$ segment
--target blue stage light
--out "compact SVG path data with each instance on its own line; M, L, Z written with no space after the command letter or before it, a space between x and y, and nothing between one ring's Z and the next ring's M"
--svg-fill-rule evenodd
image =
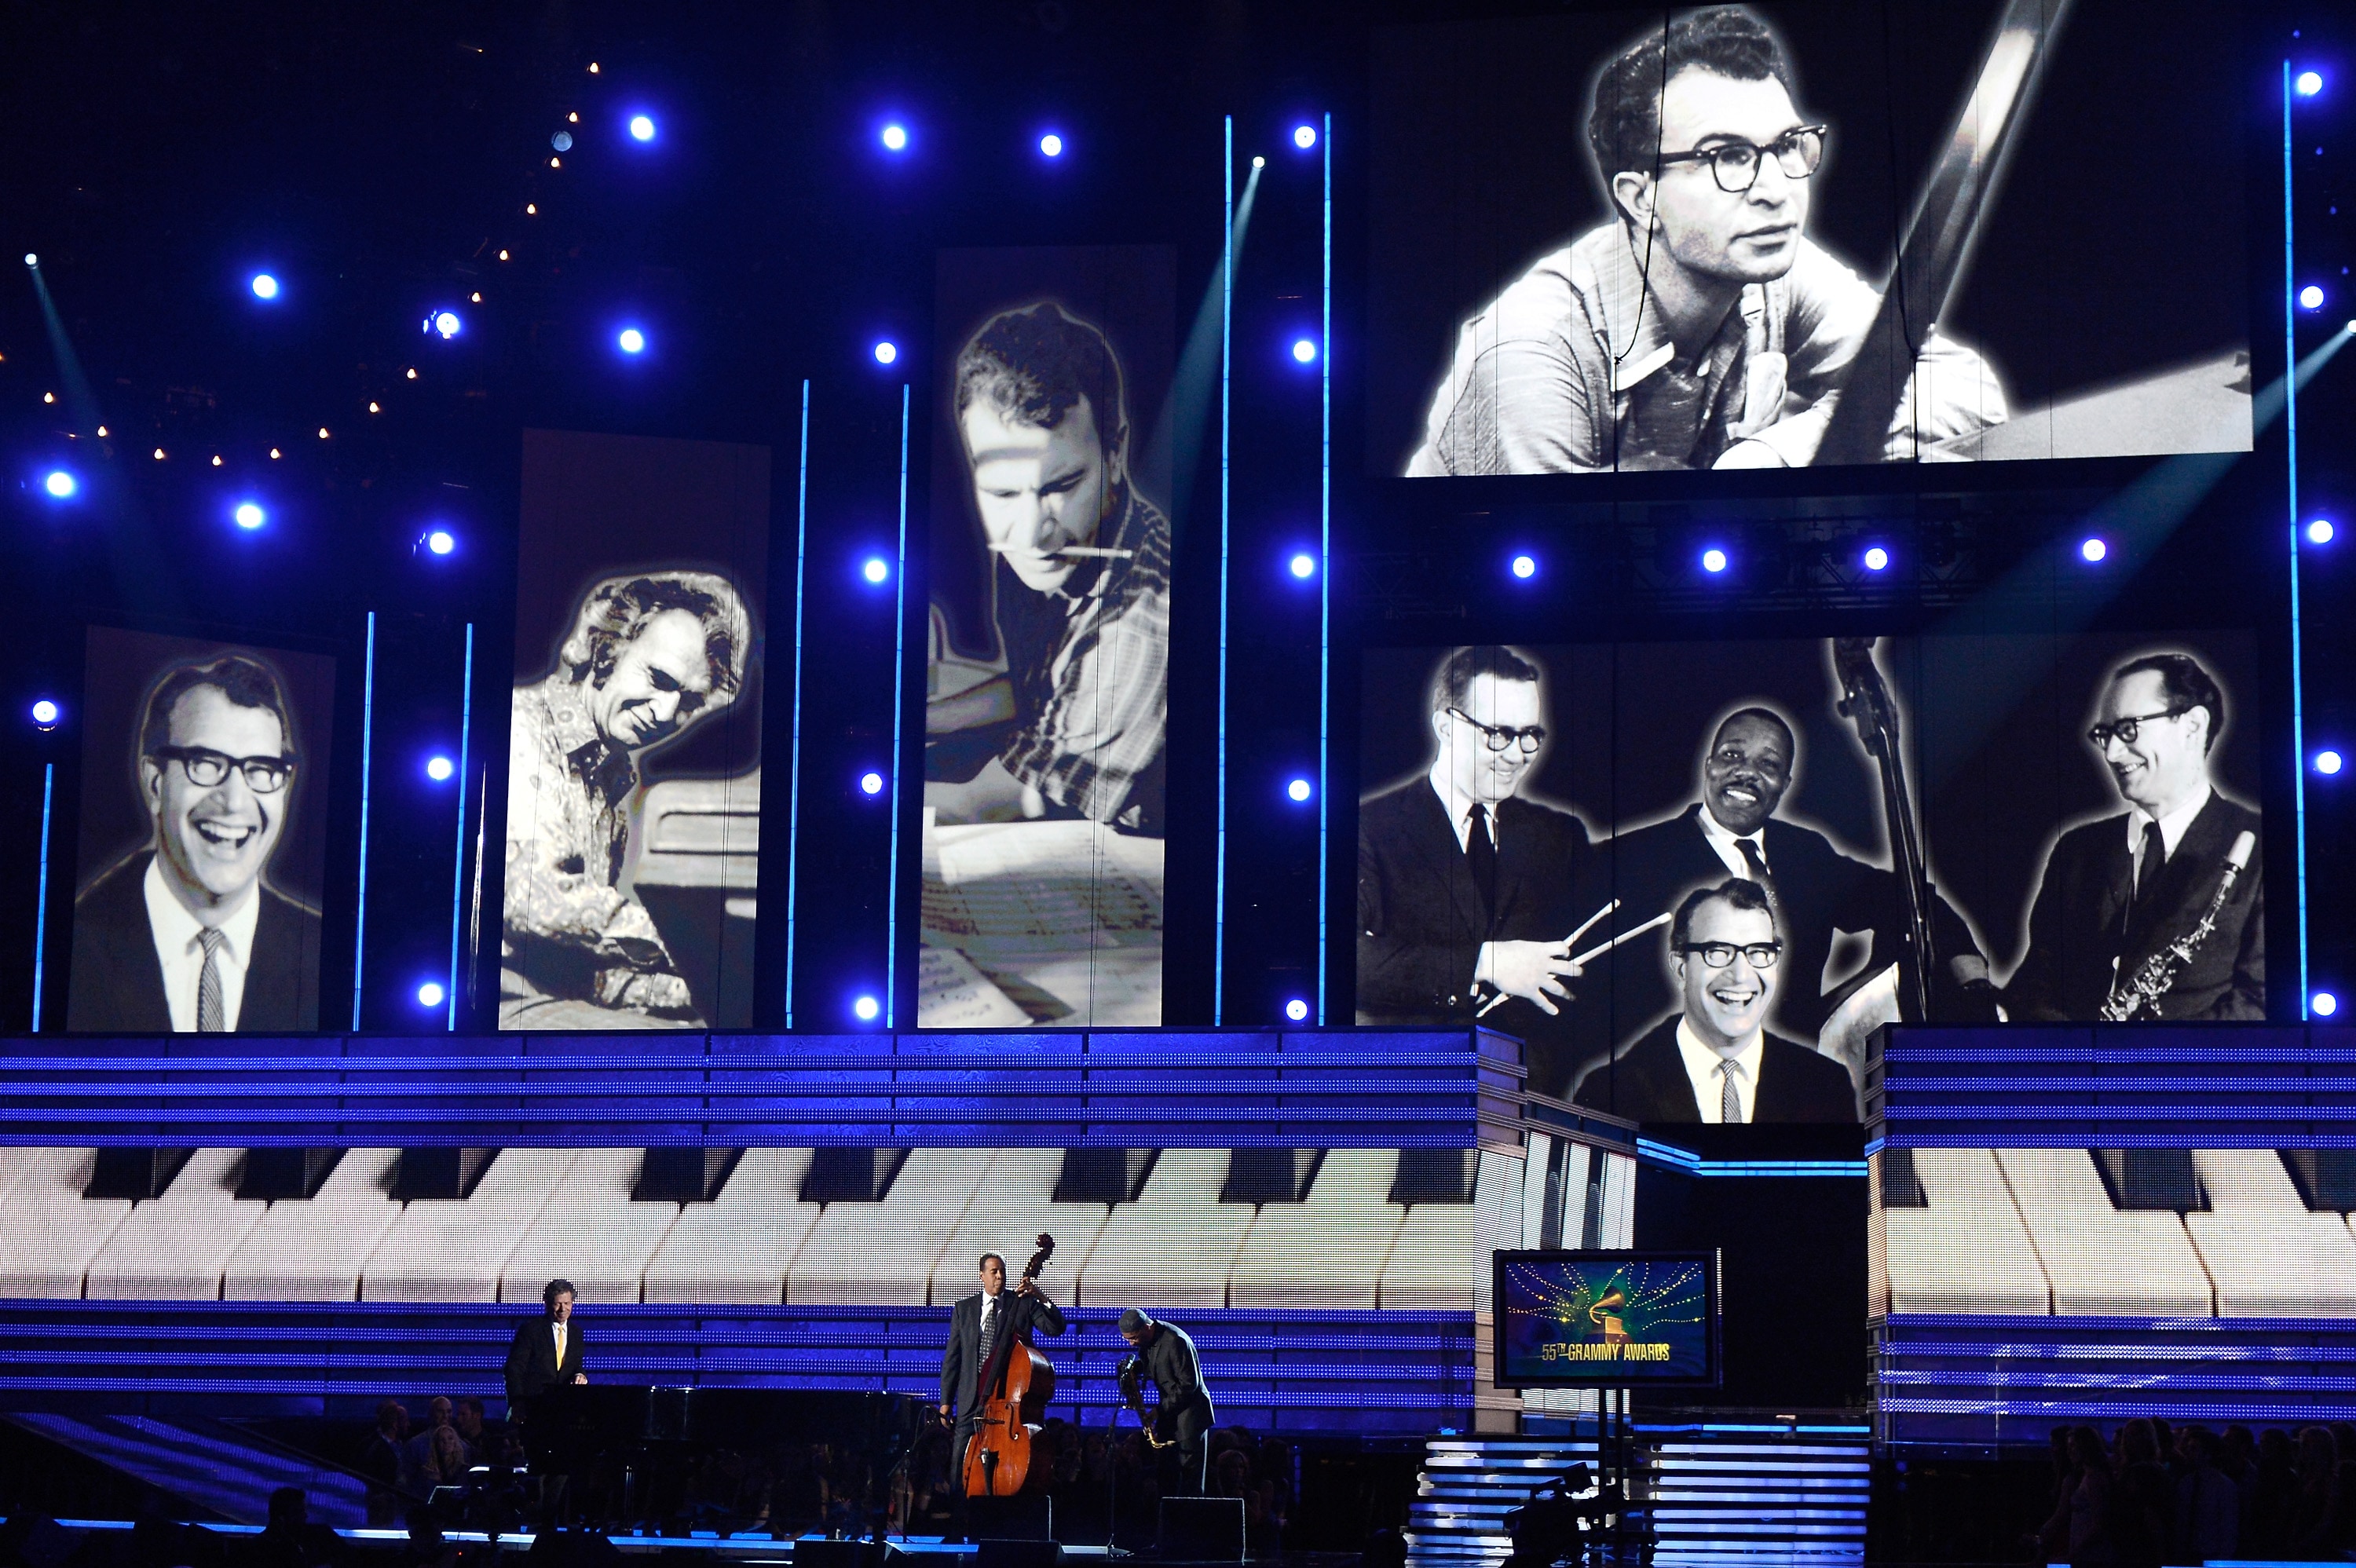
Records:
M49 472L43 480L43 488L49 496L59 500L71 498L79 490L79 481L70 472L60 469Z
M655 138L657 132L656 123L650 116L641 113L631 117L627 123L628 134L638 143L649 143Z
M263 507L257 503L250 500L238 503L232 510L232 519L241 528L250 531L261 528L267 520L267 515Z
M553 150L560 154L571 151L574 144L574 138L569 131L560 130L552 134L551 144Z
M887 366L894 364L898 357L898 351L895 344L887 339L876 342L872 350L877 364Z
M880 141L886 150L896 153L905 150L910 141L909 133L904 126L896 123L888 123L880 131Z
M2297 297L2300 306L2310 311L2319 309L2325 300L2325 292L2319 285L2309 284L2300 290Z
M1514 578L1526 581L1534 577L1537 569L1537 563L1533 556L1525 553L1513 556L1508 567Z
M1317 568L1316 558L1305 552L1293 555L1289 563L1289 569L1293 578L1305 581L1314 575Z
M2311 1010L2317 1017L2328 1018L2336 1014L2338 1004L2336 996L2329 991L2319 990L2313 994L2310 1002Z
M890 564L879 557L873 557L865 561L862 569L862 576L871 584L881 585L889 580Z
M446 993L443 985L436 981L428 980L419 984L415 993L417 1001L420 1006L430 1008L442 1007L446 998Z
M455 773L455 765L446 755L436 754L430 757L424 764L424 771L428 778L436 783L447 782Z
M1878 545L1868 548L1862 557L1863 564L1868 571L1878 572L1887 570L1891 558L1886 549Z
M2344 758L2340 752L2332 749L2323 749L2315 753L2312 764L2317 773L2326 775L2335 775L2341 772L2344 764Z
M859 786L862 794L872 797L880 795L884 788L885 781L880 772L869 771L860 776Z
M250 282L250 288L254 296L262 301L272 301L279 297L281 287L279 281L273 275L267 272L261 272L252 276Z
M1305 337L1295 340L1290 348L1291 357L1298 363L1305 366L1315 362L1318 356L1318 347L1314 340Z
M1292 133L1292 142L1299 150L1307 151L1312 149L1317 144L1318 132L1314 126L1304 123L1295 127Z
M860 995L852 1003L853 1015L862 1021L872 1022L879 1017L881 1010L880 1005L875 997L871 995Z
M634 356L643 353L648 346L647 336L641 329L635 327L627 327L619 332L616 338L617 347L625 354Z
M1304 998L1296 997L1287 1000L1284 1008L1284 1013L1288 1020L1297 1023L1305 1021L1309 1018L1311 1009L1308 1002Z
M2088 563L2099 563L2105 560L2108 553L2107 542L2099 537L2090 537L2083 541L2079 547L2079 554Z
M1050 133L1042 136L1039 143L1039 151L1044 156L1051 159L1060 157L1065 149L1065 143L1059 134Z
M2306 526L2306 537L2310 543L2318 545L2329 544L2335 536L2336 530L2333 523L2324 518L2315 518Z
M426 324L426 330L437 335L446 341L455 338L463 329L463 320L455 311L446 309L438 312L430 317Z
M447 529L436 528L428 533L423 542L431 553L437 556L447 556L455 550L456 541L454 535Z
M2323 80L2319 72L2311 69L2300 72L2296 78L2294 84L2296 91L2300 96L2312 97L2320 92L2323 85Z
M1721 549L1713 547L1705 549L1700 558L1700 564L1705 571L1713 574L1724 572L1730 563L1729 555Z
M1305 803L1311 799L1313 793L1313 787L1310 780L1304 777L1295 777L1287 784L1286 792L1288 798L1297 804Z
M61 708L55 700L45 698L35 700L29 710L31 720L36 728L45 731L55 730L61 718Z

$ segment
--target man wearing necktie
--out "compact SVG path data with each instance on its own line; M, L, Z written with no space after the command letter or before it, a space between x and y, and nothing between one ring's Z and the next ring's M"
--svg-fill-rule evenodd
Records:
M1847 1070L1809 1047L1775 1037L1763 1028L1781 982L1784 952L1765 890L1754 881L1732 878L1683 899L1670 923L1668 970L1680 1000L1679 1014L1658 1024L1618 1059L1590 1072L1577 1093L1578 1104L1647 1123L1850 1123L1858 1118Z
M2197 660L2183 653L2164 651L2122 664L2106 686L2086 737L2129 810L2065 831L2050 851L2030 912L2027 952L2004 989L2009 1017L2042 1020L2095 1020L2115 987L2133 980L2149 958L2191 931L2215 899L2236 841L2246 834L2250 847L2212 930L2144 1013L2168 1019L2262 1020L2265 1015L2263 848L2260 815L2219 793L2211 777L2211 754L2225 720L2225 695Z
M1024 1278L1012 1294L1006 1290L1006 1266L1002 1254L987 1251L977 1262L980 1290L958 1301L953 1308L940 1378L940 1413L945 1421L953 1421L952 1466L960 1468L984 1393L980 1381L996 1350L1009 1342L1032 1345L1034 1335L1062 1336L1067 1325L1063 1312L1040 1289L1034 1279Z
M1567 939L1578 923L1569 905L1590 854L1587 828L1576 816L1526 797L1547 746L1547 707L1539 667L1512 647L1455 648L1442 660L1428 688L1428 720L1436 746L1424 773L1364 800L1360 808L1356 1019L1369 1024L1462 1024L1476 1019L1527 1041L1534 1075L1560 1076L1551 1064L1555 1034L1580 973Z
M1699 801L1665 821L1626 830L1596 849L1590 879L1574 901L1584 913L1618 898L1620 905L1583 941L1595 942L1631 932L1670 912L1691 892L1736 877L1762 887L1783 947L1771 1021L1792 1037L1815 1045L1842 992L1823 983L1838 933L1861 935L1870 945L1855 976L1877 976L1894 962L1908 919L1903 886L1891 872L1844 855L1820 832L1777 818L1798 768L1798 750L1793 727L1782 715L1763 707L1745 707L1720 720L1700 762ZM1676 999L1649 941L1627 941L1588 976L1571 1027L1582 1067L1590 1069L1676 1008ZM1933 893L1932 936L1952 980L1962 986L1986 986L1988 969L1969 926L1946 901Z
M533 1469L542 1477L541 1504L544 1518L553 1525L564 1517L567 1507L567 1477L573 1456L566 1435L533 1408L548 1394L560 1387L586 1384L581 1333L572 1319L577 1292L571 1281L558 1278L543 1286L543 1316L517 1326L504 1368L509 1421L520 1424Z

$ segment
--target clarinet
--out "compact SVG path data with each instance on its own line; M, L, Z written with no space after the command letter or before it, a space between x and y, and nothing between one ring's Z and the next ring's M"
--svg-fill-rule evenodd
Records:
M2254 837L2245 831L2236 837L2228 854L2221 881L2200 923L2172 943L2148 955L2129 982L2115 986L2099 1013L2105 1022L2127 1021L2147 1007L2157 1016L2158 999L2169 992L2199 947L2212 935L2218 917L2254 849Z

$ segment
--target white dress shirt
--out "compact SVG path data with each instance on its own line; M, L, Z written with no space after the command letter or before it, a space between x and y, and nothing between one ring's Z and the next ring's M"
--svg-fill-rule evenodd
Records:
M2156 820L2159 826L2165 852L2171 859L2192 822L2210 802L2213 792L2211 785L2204 782L2199 791L2184 804L2162 816L2155 818L2139 806L2131 808L2126 823L2127 844L2131 861L2139 853L2147 825ZM2143 868L2147 872L2157 868Z
M1676 1031L1679 1051L1692 1085L1702 1123L1722 1124L1722 1097L1724 1078L1719 1070L1723 1059L1719 1051L1699 1038L1687 1020L1680 1019ZM1745 1124L1755 1121L1755 1094L1763 1055L1763 1029L1754 1029L1733 1057L1738 1100Z
M1447 767L1447 758L1445 752L1428 775L1430 784L1451 818L1461 852L1468 849L1472 807L1477 804L1485 807L1493 848L1498 845L1497 810L1502 802L1481 801L1457 789Z
M1772 869L1766 855L1763 839L1763 827L1751 835L1738 837L1715 819L1706 805L1697 816L1707 842L1733 876L1744 880L1752 880L1754 874L1745 859L1740 846L1747 841L1756 848L1762 865Z
M161 968L172 1025L175 1031L188 1032L198 1029L198 994L205 956L201 937L207 928L177 898L166 884L158 856L152 858L142 883L151 932ZM225 938L215 962L221 994L224 1030L237 1029L261 902L257 888L249 886L242 903L218 928Z

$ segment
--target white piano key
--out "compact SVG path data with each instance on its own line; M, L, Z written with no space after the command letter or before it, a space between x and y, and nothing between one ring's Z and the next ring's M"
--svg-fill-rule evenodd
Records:
M818 1221L820 1206L798 1200L813 1156L809 1149L758 1147L745 1149L714 1201L687 1205L649 1261L644 1273L644 1299L648 1302L712 1302L776 1305L783 1303L787 1268Z
M571 1280L584 1303L639 1302L642 1275L649 1261L679 1217L679 1204L634 1201L630 1195L643 1164L643 1151L633 1147L583 1150L560 1180L547 1205L524 1230L502 1267L499 1300L538 1305L546 1282L558 1276Z
M9 1151L16 1176L0 1205L0 1298L80 1298L90 1264L133 1209L125 1200L89 1200L81 1195L92 1177L97 1155L94 1149L48 1148Z
M788 1303L906 1306L927 1305L933 1269L944 1242L989 1181L998 1153L986 1150L921 1148L911 1151L882 1203L830 1203L821 1213L787 1270L786 1298Z
M2213 1292L2180 1216L2170 1211L2115 1211L2086 1151L2070 1149L2007 1149L1995 1152L2052 1289L2052 1312L2063 1316L2211 1316L2214 1310Z
M1478 1181L1473 1203L1422 1203L1405 1208L1390 1253L1383 1264L1377 1284L1377 1307L1390 1309L1470 1312L1474 1310L1475 1281L1487 1262L1478 1247ZM1480 1180L1496 1175L1483 1159ZM1385 1209L1396 1211L1398 1206L1387 1204Z
M362 1265L402 1211L390 1194L401 1155L398 1149L348 1149L311 1200L273 1202L225 1264L222 1295L231 1300L352 1301L358 1298Z
M1369 1310L1377 1305L1376 1285L1404 1221L1404 1210L1387 1201L1396 1168L1396 1152L1377 1149L1337 1149L1328 1152L1305 1202L1265 1205L1237 1258L1229 1285L1228 1305L1239 1308L1302 1307Z
M1051 1299L1066 1306L1075 1305L1078 1265L1088 1256L1108 1219L1108 1206L1100 1203L1055 1203L1051 1200L1064 1164L1063 1151L1057 1148L1003 1150L995 1157L989 1181L946 1234L933 1264L929 1297L933 1306L946 1306L979 1289L978 1259L983 1251L997 1251L1005 1257L1012 1288L1044 1231L1055 1236L1056 1252L1041 1276L1041 1287Z
M1978 1149L1922 1148L1912 1151L1915 1169L1928 1201L1928 1207L1883 1209L1889 1311L1899 1312L2049 1314L2054 1310L2050 1284L1993 1152Z
M1225 1307L1230 1273L1257 1217L1250 1204L1222 1204L1217 1198L1226 1179L1229 1155L1223 1149L1181 1148L1162 1150L1137 1201L1115 1207L1078 1271L1073 1300L1095 1309Z
M519 1239L547 1206L581 1150L508 1148L498 1154L469 1199L410 1201L362 1267L361 1294L369 1301L497 1301L499 1279Z
M86 1294L92 1299L220 1299L225 1264L262 1218L264 1203L237 1200L232 1192L245 1157L241 1148L197 1149L161 1197L138 1202L89 1264Z
M2270 1150L2194 1151L2193 1159L2211 1211L2187 1214L2185 1223L2215 1285L2219 1317L2356 1317L2356 1243L2340 1214L2308 1212L2277 1155Z

